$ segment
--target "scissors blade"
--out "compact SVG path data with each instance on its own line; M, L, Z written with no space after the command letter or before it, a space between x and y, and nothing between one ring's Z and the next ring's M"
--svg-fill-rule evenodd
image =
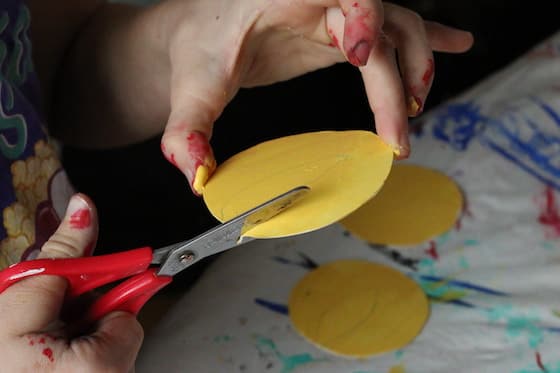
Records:
M269 220L291 206L311 189L306 186L299 186L287 192L275 197L252 209L190 240L165 247L155 251L152 263L161 263L158 275L172 276L202 259L252 240L252 238L242 236L248 231L255 226Z

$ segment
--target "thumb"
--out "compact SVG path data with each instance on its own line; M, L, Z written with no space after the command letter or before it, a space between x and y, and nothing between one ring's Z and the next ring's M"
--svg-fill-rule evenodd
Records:
M21 281L13 285L4 292L0 298L0 311L5 318L1 327L7 333L18 335L44 330L53 322L57 320L63 303L67 286L66 280L60 277L52 276L36 276ZM43 258L54 258L77 257L91 253L97 238L97 214L93 204L85 195L77 194L71 198L64 218L56 231L44 245L38 257Z
M163 154L173 164L186 176L193 192L197 195L201 195L206 182L216 168L216 163L212 149L209 142L214 122L219 116L232 95L233 85L228 80L228 74L221 72L214 62L204 64L201 60L195 62L186 60L181 56L175 61L171 82L171 112L162 139L161 145ZM203 66L206 68L190 70L186 68L194 66Z

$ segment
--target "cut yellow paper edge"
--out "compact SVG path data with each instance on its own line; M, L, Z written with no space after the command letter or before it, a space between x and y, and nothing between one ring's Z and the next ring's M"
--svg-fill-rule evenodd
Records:
M378 354L399 349L411 342L421 331L429 315L429 304L425 294L418 284L400 272L388 267L362 260L339 260L321 266L304 276L291 291L289 302L289 316L296 330L313 344L334 354L356 358L365 358Z
M342 225L351 233L368 242L378 244L409 246L420 244L448 231L455 223L462 210L463 204L463 196L459 187L452 179L442 173L432 169L420 166L408 164L395 164L392 169L381 191L372 199L341 221Z
M383 184L391 168L393 157L392 150L377 135L367 131L354 130L350 131L322 131L289 136L261 143L234 156L221 164L205 186L203 196L208 209L220 222L225 222L274 197L299 186L309 186L311 191L307 195L288 209L266 222L260 224L246 232L246 236L257 238L271 238L288 236L316 230L336 222L358 208L376 194Z

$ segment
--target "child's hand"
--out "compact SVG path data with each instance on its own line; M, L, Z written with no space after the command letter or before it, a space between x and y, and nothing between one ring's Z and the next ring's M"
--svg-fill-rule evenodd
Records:
M146 9L132 8L113 4L104 6L90 21L60 73L64 83L59 85L63 99L57 100L58 135L78 146L115 146L142 140L165 128L161 146L165 156L186 175L194 191L199 194L216 165L209 142L214 122L240 88L269 84L290 78L346 60L360 68L370 104L375 116L378 134L404 159L409 153L407 126L408 118L421 112L434 76L434 60L432 51L462 52L470 48L473 40L470 33L422 20L416 13L396 5L376 0L166 0Z
M64 326L60 323L59 315L67 285L65 280L59 277L47 276L35 276L12 285L0 295L0 347L3 371L15 372L32 371L77 372L125 372L133 370L135 360L143 338L143 330L133 315L121 312L111 313L101 320L92 334L71 339L67 338ZM81 195L75 195L70 201L64 220L55 233L43 247L40 256L46 258L78 257L91 254L97 238L97 217L95 208L90 200Z
M398 157L407 157L409 152L407 125L409 116L415 116L421 112L433 79L435 61L431 51L462 52L471 47L472 37L469 33L424 21L416 14L404 8L377 0L268 0L252 2L213 1L193 2L199 5L185 6L185 1L173 1L167 5L173 12L168 21L173 25L169 45L171 68L170 96L171 112L162 142L165 155L185 173L198 193L215 166L207 140L211 134L213 123L239 88L269 84L294 77L313 70L346 60L360 68L371 107L375 115L378 134L393 147ZM192 13L199 14L204 21L188 18Z

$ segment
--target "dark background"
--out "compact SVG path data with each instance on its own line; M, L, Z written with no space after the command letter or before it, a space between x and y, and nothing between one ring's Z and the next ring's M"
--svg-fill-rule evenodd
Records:
M64 164L76 188L91 196L98 206L100 218L100 237L96 254L148 245L157 247L187 239L218 223L208 213L201 200L192 196L185 178L160 155L159 137L127 148L108 151L82 151L75 149L65 149ZM241 91L227 108L216 124L212 142L218 162L248 147L264 140L289 134L314 130L344 128L372 128L373 121L358 71L347 64L342 64L283 83L268 87ZM475 47L464 55L436 55L436 71L434 84L426 105L427 109L471 86L487 75L505 65L559 28L557 1L477 1L397 1L415 10L425 18L472 31L475 37Z

